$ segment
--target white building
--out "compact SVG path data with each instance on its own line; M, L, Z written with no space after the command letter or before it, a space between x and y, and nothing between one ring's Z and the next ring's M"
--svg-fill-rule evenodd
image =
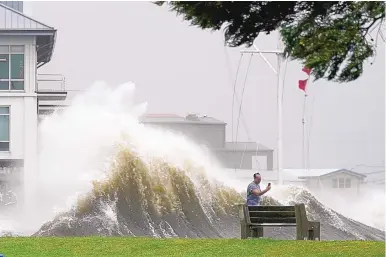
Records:
M161 127L168 130L185 135L196 143L205 146L211 150L225 168L252 169L253 165L253 158L257 156L261 156L265 158L266 164L265 166L267 170L273 170L273 150L263 145L253 142L226 142L226 123L208 116L199 116L194 114L190 114L185 117L172 114L148 114L141 117L141 122L147 125Z
M0 182L3 188L5 181L21 182L27 179L32 181L38 169L38 119L39 105L48 100L64 100L67 92L61 91L43 90L39 88L38 73L39 68L50 61L53 53L57 30L25 15L21 12L23 8L23 2L0 2Z

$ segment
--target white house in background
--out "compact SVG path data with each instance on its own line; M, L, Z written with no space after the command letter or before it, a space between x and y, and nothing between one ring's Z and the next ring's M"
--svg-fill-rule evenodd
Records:
M204 145L211 150L211 151L226 168L233 168L252 169L253 156L261 156L265 157L267 170L273 170L273 150L263 145L253 142L226 142L226 123L208 116L199 116L195 114L190 114L185 117L172 114L148 114L141 117L141 122L147 125L152 126L160 127L164 129L183 134L198 144Z
M341 193L353 195L359 194L362 186L363 186L366 176L367 175L360 174L347 169L339 169L334 171L326 173L312 174L304 174L298 178L303 179L306 187L317 191L329 190L331 192Z
M365 182L366 175L355 172L345 169L312 169L308 170L300 169L283 169L282 171L283 185L292 185L303 186L316 193L321 192L337 193L337 195L346 196L357 196L366 185ZM272 183L273 185L278 184L278 176L277 171L241 170L236 170L228 169L224 171L228 174L227 175L240 181L247 183L253 180L252 175L258 171L262 176L263 184Z
M39 68L50 61L53 53L57 30L21 13L24 2L0 2L0 186L4 189L9 181L23 182L28 177L32 179L37 176L38 164L38 117L39 107L44 101L65 100L67 93L61 88L56 91L39 88L40 83L37 72ZM49 82L50 79L46 79L41 82Z

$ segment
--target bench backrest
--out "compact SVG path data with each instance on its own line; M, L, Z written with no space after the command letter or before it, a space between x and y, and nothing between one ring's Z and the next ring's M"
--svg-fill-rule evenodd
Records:
M295 206L249 206L245 205L244 208L245 220L247 224L296 224Z

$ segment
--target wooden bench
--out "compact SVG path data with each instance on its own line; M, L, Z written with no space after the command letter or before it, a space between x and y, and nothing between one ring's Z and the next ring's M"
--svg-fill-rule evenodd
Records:
M241 239L245 239L250 237L255 238L263 237L263 227L287 227L289 226L296 227L296 240L320 240L320 222L316 221L310 221L307 219L305 205L303 204L298 204L294 206L248 206L245 204L238 204L241 229Z

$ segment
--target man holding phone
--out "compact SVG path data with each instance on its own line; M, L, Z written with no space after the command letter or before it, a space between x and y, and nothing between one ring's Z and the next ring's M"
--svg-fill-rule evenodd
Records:
M271 189L271 183L269 183L267 187L263 190L260 189L261 176L259 173L255 173L253 176L254 180L248 185L247 190L247 205L250 206L258 206L260 203L260 199L262 195L263 195Z

